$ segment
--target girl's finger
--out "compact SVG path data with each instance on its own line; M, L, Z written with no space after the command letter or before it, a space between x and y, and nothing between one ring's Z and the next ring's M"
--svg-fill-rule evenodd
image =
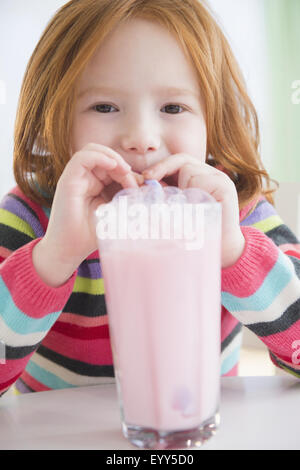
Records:
M97 178L101 180L101 183L105 185L103 186L107 186L109 185L114 181L121 183L121 181L116 181L119 179L113 179L110 173L105 170L100 169L98 170L93 170L93 172ZM136 182L138 186L140 186L144 183L144 179L143 176L137 173L132 171L131 173ZM130 178L126 178L125 181L126 184L130 184L131 186L129 187L132 187L132 179Z
M177 155L172 155L162 160L154 165L143 171L143 175L145 179L152 178L150 179L155 179L159 180L166 176L171 175L179 170L183 165L188 163L193 164L201 164L201 162L194 157L186 154L175 154Z
M187 164L180 168L178 176L178 188L182 189L186 189L188 186L189 182L191 178L199 169L197 166L195 169L195 165Z
M106 156L116 161L120 167L121 168L126 168L127 170L131 168L123 158L122 156L109 147L104 146L100 144L90 143L84 147L84 149L97 152L98 153Z
M135 177L136 181L139 186L143 184L144 183L144 179L143 175L140 174L133 171L132 172L133 176Z
M113 180L112 180L110 184L106 185L105 184L102 190L101 189L101 194L105 202L110 202L117 193L123 189L128 188L136 188L139 186L138 185L135 178L133 174L129 173L128 174L119 179L119 181Z
M228 196L233 197L235 191L235 187L233 182L227 175L220 172L217 173L213 172L210 173L205 171L201 171L200 169L195 167L192 171L192 168L186 169L186 173L183 178L183 185L187 185L181 189L190 188L199 188L207 192L213 196L218 202L223 202Z
M112 176L111 178L110 172L104 169L96 169L91 171L93 172L93 173L98 180L100 180L103 185L106 186L112 183L113 181Z
M211 175L216 175L221 172L219 172L219 170L217 174L216 170L208 165L202 164L201 163L193 164L188 163L188 164L183 165L179 170L178 181L178 186L180 189L184 189L188 187L189 185L190 179L194 176L198 175L203 176L207 178L208 175L213 176Z
M74 166L77 167L78 172L80 176L82 167L88 171L93 171L95 175L101 179L103 175L101 177L103 170L114 172L114 174L125 175L123 174L131 170L131 168L124 160L118 161L116 159L94 150L82 150L68 162L73 168L74 172Z
M132 172L128 172L125 176L121 177L118 182L124 187L122 188L138 188L138 184L135 175L132 174Z

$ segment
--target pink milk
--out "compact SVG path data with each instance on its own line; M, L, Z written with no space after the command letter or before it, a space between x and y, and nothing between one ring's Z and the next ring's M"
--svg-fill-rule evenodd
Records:
M103 271L116 378L119 383L124 419L127 424L165 431L174 431L195 428L215 414L218 408L219 398L220 366L220 253L214 239L208 239L201 250L190 251L178 249L175 243L162 241L160 250L148 250L138 250L138 243L135 251L113 251L100 254Z
M153 206L153 201L167 201L170 206L176 201L180 203L200 201L204 217L197 226L199 244L187 245L183 239L177 240L172 237L165 239L160 233L158 239L133 239L129 237L105 240L96 227L99 241L100 262L102 267L115 372L121 410L124 435L134 444L140 447L155 447L162 448L199 445L212 435L217 428L220 384L221 260L221 206L208 194L196 189L182 191L177 188L164 188L163 194L160 185L148 189L143 187L137 190L124 190L134 201L139 198L148 208ZM115 220L121 221L124 229L125 219L119 215ZM104 208L115 209L116 201ZM185 218L183 223L185 228L188 224ZM143 220L145 226L148 219Z

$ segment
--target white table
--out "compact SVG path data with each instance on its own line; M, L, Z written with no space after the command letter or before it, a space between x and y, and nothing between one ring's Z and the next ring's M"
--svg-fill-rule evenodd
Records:
M139 450L124 439L121 431L119 411L115 384L101 385L27 394L0 398L0 449L76 449ZM221 425L216 435L203 445L202 450L235 449L300 449L300 380L292 377L248 377L222 378L221 401L220 411L221 417Z

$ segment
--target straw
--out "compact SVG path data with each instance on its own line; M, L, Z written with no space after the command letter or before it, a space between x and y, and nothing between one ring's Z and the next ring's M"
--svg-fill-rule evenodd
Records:
M154 179L150 180L146 180L143 182L147 185L150 185L155 186L159 188L161 188L161 184L156 180L152 180Z

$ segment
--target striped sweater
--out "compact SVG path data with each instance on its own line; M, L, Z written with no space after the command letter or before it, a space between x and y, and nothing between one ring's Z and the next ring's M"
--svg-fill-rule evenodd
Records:
M88 257L65 284L57 288L50 287L39 278L32 264L32 249L45 234L51 210L43 208L26 197L16 186L2 200L0 206L0 344L6 358L0 356L0 395L13 386L21 392L40 391L101 383L114 380L114 373L102 274L98 250ZM240 226L246 241L244 252L239 260L232 266L222 270L221 355L221 372L223 376L236 375L241 343L242 324L254 332L267 347L273 364L300 378L300 243L277 214L274 208L263 196L252 202L240 212Z

